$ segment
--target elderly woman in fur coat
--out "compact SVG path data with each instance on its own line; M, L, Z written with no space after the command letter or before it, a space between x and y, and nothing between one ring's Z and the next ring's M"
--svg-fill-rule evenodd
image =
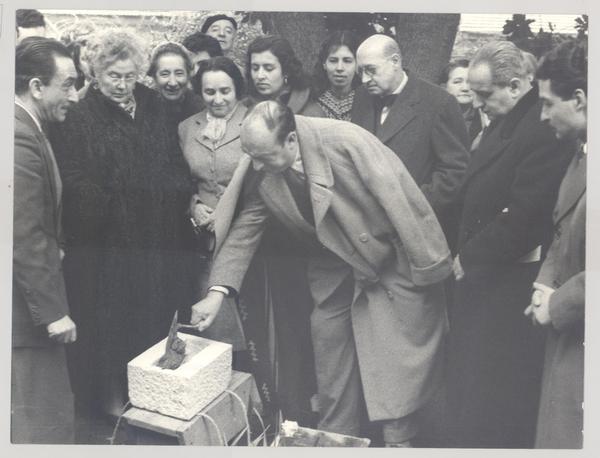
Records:
M92 83L85 96L53 135L53 143L64 184L64 229L67 237L64 267L68 293L79 328L79 340L71 355L75 390L80 402L100 400L100 405L88 405L109 414L119 414L126 400L126 365L128 361L166 336L174 311L179 307L188 306L192 296L192 272L186 272L186 232L192 230L185 213L192 193L190 173L179 147L174 130L169 126L164 105L158 93L137 82L144 69L145 56L135 37L120 31L107 31L90 44L90 64Z

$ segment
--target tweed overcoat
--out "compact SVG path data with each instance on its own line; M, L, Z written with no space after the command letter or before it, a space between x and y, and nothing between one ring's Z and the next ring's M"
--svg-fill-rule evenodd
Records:
M583 426L584 326L585 284L586 156L582 154L574 157L562 183L553 216L554 224L554 239L536 281L555 289L550 299L550 309L551 325L548 331L541 397L536 436L536 448L581 448L583 440L582 434Z
M341 121L296 116L300 152L308 181L317 238L320 244L346 262L354 272L355 288L351 311L354 335L367 409L371 420L401 418L422 406L439 382L439 353L447 327L445 307L441 282L451 272L451 258L445 239L431 207L399 159L374 136L360 127ZM256 174L254 184L249 180L240 197L245 174L252 176L247 156L241 162L217 209L216 229L217 249L209 283L239 288L252 255L259 243L268 217L273 216L301 238L302 218L282 175ZM313 297L317 302L331 287L326 274L316 277L310 271L319 260L310 260L308 276ZM238 197L242 200L240 213L234 218Z
M15 105L14 194L12 313L12 361L11 386L12 442L55 443L67 443L73 440L73 401L64 346L49 339L46 326L70 314L63 276L60 253L61 225L61 182L50 145L29 114L21 106Z
M560 183L570 160L570 149L558 142L549 126L540 121L541 104L535 87L524 95L508 114L494 121L487 129L478 148L474 153L460 196L460 216L458 254L465 273L464 279L456 283L454 299L450 313L448 398L451 404L450 419L454 445L465 447L532 447L537 413L543 354L543 331L532 326L522 313L531 299L531 286L540 265L541 247L547 246L552 229L552 212Z

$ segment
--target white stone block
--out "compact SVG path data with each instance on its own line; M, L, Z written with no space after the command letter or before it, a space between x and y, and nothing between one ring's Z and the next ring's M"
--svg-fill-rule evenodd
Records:
M182 333L177 336L186 342L186 355L180 367L174 370L159 368L156 364L165 351L166 338L132 360L128 364L128 388L130 401L134 406L189 421L193 417L227 388L232 377L232 345Z

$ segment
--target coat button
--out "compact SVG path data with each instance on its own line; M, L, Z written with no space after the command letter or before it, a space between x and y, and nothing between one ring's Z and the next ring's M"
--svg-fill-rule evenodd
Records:
M394 296L391 290L387 290L386 293L389 299L392 300L393 300Z
M365 243L368 241L368 235L365 233L361 233L358 238L359 238L359 241Z

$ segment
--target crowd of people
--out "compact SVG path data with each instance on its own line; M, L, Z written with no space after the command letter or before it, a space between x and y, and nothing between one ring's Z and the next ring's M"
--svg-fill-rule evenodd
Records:
M205 337L233 345L235 369L253 373L269 421L281 417L327 431L356 436L370 435L387 447L580 448L583 442L583 350L585 263L585 174L587 131L587 44L568 40L537 60L508 41L487 42L469 59L450 61L438 85L403 67L400 47L394 38L377 33L362 40L350 31L334 31L322 44L312 76L306 72L287 38L267 35L250 42L243 66L231 60L238 23L227 15L209 16L199 31L179 42L160 43L149 55L135 36L115 28L97 33L86 45L85 55L45 36L43 16L34 10L18 10L15 79L15 131L12 401L11 437L14 443L81 443L74 433L74 411L117 418L127 406L127 362L166 336L174 313ZM141 82L144 74L152 80L151 88Z

